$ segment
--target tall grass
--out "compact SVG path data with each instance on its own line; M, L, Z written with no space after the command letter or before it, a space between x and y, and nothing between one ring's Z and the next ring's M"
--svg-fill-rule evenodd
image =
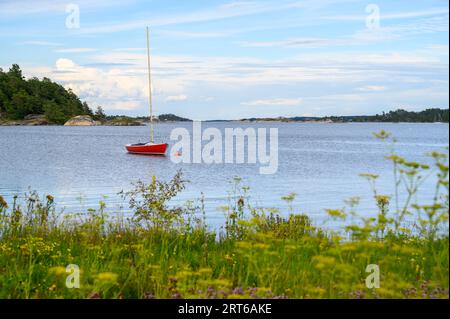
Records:
M410 162L392 152L387 159L393 163L395 192L393 196L378 193L376 187L377 174L362 174L373 187L373 196L378 208L378 215L370 217L357 217L358 198L349 198L345 209L327 209L330 219L339 220L342 228L338 230L327 230L316 227L306 215L296 214L292 206L296 194L289 194L282 199L288 203L289 211L284 214L274 210L258 209L251 206L247 189L239 178L234 179L228 207L222 207L226 215L225 226L219 231L209 229L206 224L202 200L175 207L168 202L185 187L186 182L180 171L168 183L154 178L149 184L137 182L133 190L124 194L135 214L129 218L106 215L104 202L97 210L90 210L85 214L57 215L52 196L40 198L37 193L28 193L26 202L20 206L16 198L9 205L0 195L0 298L448 298L449 271L448 202L448 155L436 152L429 154L434 162L433 166ZM431 174L436 176L435 196L431 203L418 204L415 199L425 177ZM68 288L66 267L69 263L77 265L81 271L79 288ZM380 288L369 288L366 284L367 266L371 264L378 265L380 272ZM376 137L387 141L391 137L385 132L380 132Z

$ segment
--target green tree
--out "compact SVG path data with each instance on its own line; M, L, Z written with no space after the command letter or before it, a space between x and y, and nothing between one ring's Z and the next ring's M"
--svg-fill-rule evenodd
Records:
M102 121L106 119L106 114L104 112L103 108L100 106L98 106L96 111L95 112L94 117L97 121L98 120Z
M91 115L92 117L93 113L89 106L86 102L83 102L82 105L83 114L87 115Z
M18 79L23 80L23 77L21 69L20 69L19 65L15 64L13 64L11 68L10 68L8 73L9 75Z
M11 101L7 104L6 109L7 114L9 118L14 119L23 119L27 115L31 113L33 106L32 99L28 93L24 90L20 90L19 92L15 93L12 97Z
M49 101L44 104L44 113L48 120L55 123L59 124L63 124L68 118L60 108L57 103L53 101Z
M0 116L1 118L1 114L5 112L6 110L7 97L3 92L1 88L0 89Z

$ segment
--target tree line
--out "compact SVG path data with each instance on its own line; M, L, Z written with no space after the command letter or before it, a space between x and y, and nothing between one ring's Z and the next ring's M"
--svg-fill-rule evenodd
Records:
M425 122L423 123L430 122L428 123L437 122L442 122L449 123L449 109L430 108L423 111L416 112L412 111L407 111L403 109L399 109L394 111L386 112L370 116L333 116L326 118L334 121L353 122Z

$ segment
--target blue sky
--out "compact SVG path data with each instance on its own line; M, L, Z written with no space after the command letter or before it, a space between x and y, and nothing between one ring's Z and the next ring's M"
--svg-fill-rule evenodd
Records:
M401 107L410 110L420 110L430 107L448 107L448 53L449 5L447 0L383 1L327 0L232 1L116 0L83 0L61 1L37 0L0 0L0 66L7 70L12 63L19 63L26 76L48 77L71 88L94 108L101 104L108 114L148 115L146 68L145 27L150 25L155 113L173 113L195 119L234 119L246 117L373 114ZM79 8L79 26L73 17Z

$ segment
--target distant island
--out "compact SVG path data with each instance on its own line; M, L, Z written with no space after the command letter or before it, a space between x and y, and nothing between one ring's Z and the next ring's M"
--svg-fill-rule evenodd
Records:
M431 108L419 112L407 111L402 109L398 109L387 113L383 112L382 114L370 115L346 116L307 117L287 117L265 118L253 118L243 119L240 121L249 122L265 122L269 121L286 122L314 122L337 123L360 122L392 122L396 123L400 122L421 123L427 123L440 122L449 123L449 109Z
M70 89L66 90L62 85L56 83L45 77L41 80L37 78L25 79L19 66L14 63L7 73L0 69L0 120L7 121L19 121L24 120L31 123L48 124L63 124L72 117L78 115L84 115L95 116L89 107L86 102L82 102Z
M0 68L0 125L69 125L80 126L101 125L130 126L145 125L145 123L150 121L150 117L133 117L122 115L114 115L110 116L106 115L102 107L98 106L95 113L86 102L82 102L79 98L71 89L67 89L45 77L41 80L35 77L29 79L25 79L18 64L13 64L9 71L5 72ZM171 114L163 114L152 118L156 122L168 122L191 121L188 119Z
M6 73L0 67L0 125L62 125L85 126L99 125L130 126L146 125L150 121L150 117L133 117L122 115L106 115L103 108L99 105L94 112L87 103L82 101L71 89L67 89L45 77L41 80L35 77L26 80L18 64L14 64ZM240 119L239 122L292 122L337 123L360 122L422 122L426 123L437 122L449 123L449 109L430 108L423 111L417 112L408 111L401 109L380 114L355 116L298 117L252 118ZM172 114L163 114L152 118L156 122L187 122L192 120ZM214 120L229 122L228 120Z

